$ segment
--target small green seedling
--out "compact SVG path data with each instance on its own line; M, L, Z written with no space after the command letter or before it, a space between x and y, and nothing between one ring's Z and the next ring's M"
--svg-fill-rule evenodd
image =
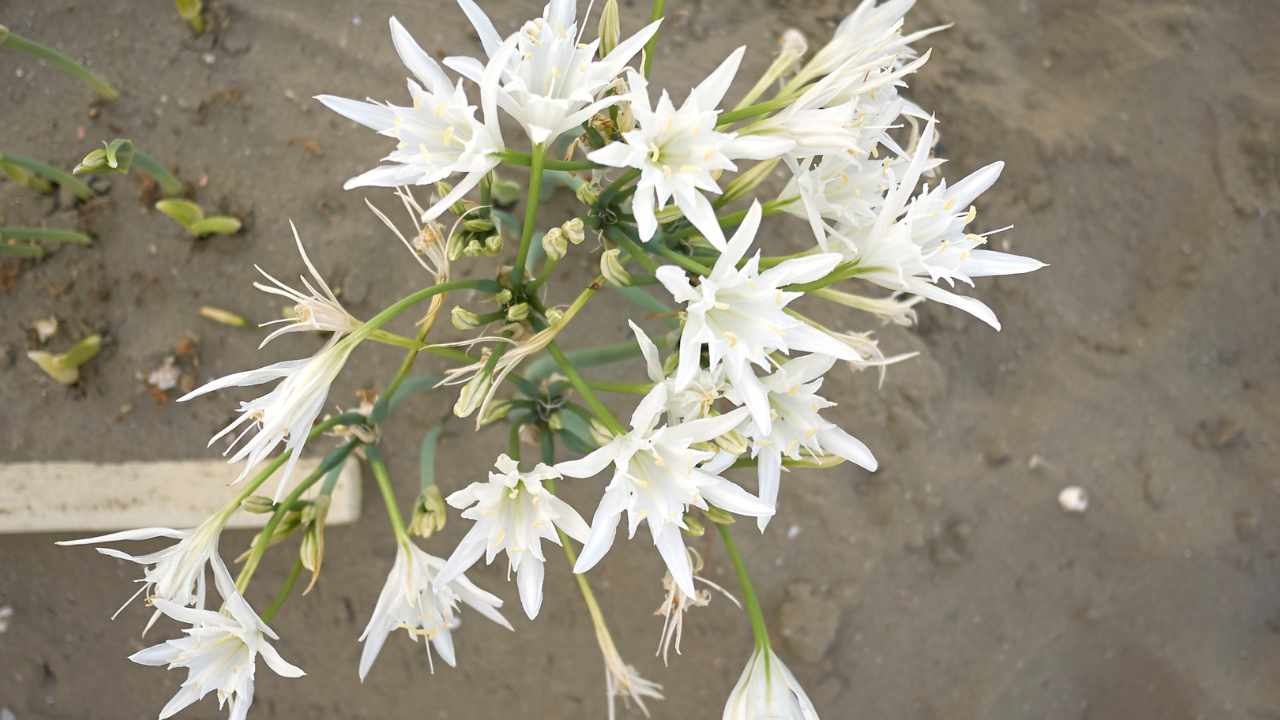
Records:
M79 368L98 354L101 347L101 336L94 334L85 338L64 353L56 355L43 351L28 351L28 357L43 371L55 381L65 385L75 384L79 378Z
M36 227L2 226L0 230L0 255L37 259L42 258L45 254L45 249L40 243L63 243L89 246L93 240L86 234L78 231Z
M31 179L44 179L44 184L25 182L28 186L43 192L48 191L51 182L65 188L74 194L77 199L84 201L93 197L94 191L83 181L72 174L53 166L28 157L9 153L0 152L0 167L11 177L15 177L11 169L16 169L19 175L35 176Z
M176 7L179 14L188 24L196 34L202 34L205 29L205 21L203 15L203 4L202 0L175 0Z
M207 216L199 205L189 200L172 198L157 202L155 208L183 226L194 237L203 237L209 235L233 235L243 227L239 219L228 216Z
M27 53L33 56L47 61L64 72L78 77L91 87L103 100L114 101L119 97L119 92L107 81L60 52L20 36L4 25L0 25L0 47L6 47Z
M135 167L153 178L165 197L174 197L182 195L185 191L185 184L151 156L137 148L130 139L117 138L103 143L103 147L89 152L71 172L75 175L105 173L127 174Z

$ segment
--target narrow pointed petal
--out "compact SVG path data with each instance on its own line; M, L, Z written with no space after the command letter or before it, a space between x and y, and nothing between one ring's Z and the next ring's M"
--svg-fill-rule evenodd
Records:
M527 616L532 620L537 617L542 603L543 593L544 563L527 554L522 561L517 574L517 582L521 604Z

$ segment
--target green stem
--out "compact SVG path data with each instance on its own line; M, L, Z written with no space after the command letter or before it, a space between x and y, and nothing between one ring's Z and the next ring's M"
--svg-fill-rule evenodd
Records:
M329 454L319 467L298 484L294 489L281 503L277 504L276 509L259 535L236 581L237 590L243 593L249 583L268 547L276 529L289 508L293 506L307 490L317 482L331 469L345 460L348 455L360 441L354 438Z
M621 228L615 225L610 225L606 231L606 235L624 249L630 256L650 273L654 273L658 266L641 245L631 238L629 234Z
M512 290L518 297L524 284L525 268L537 222L546 149L544 144L535 144L532 149L530 164L530 175L526 203L524 220L522 225L520 243L511 275Z
M652 63L653 54L658 37L658 32L655 32L650 38L646 44L644 50L642 72L645 77L649 76ZM665 0L652 0L650 19L651 23L664 17L665 11Z
M91 87L103 98L109 101L115 101L119 96L119 92L107 81L62 53L58 51L20 36L4 26L0 24L0 46L9 47L48 61L63 71L79 78Z
M717 118L717 128L723 127L739 121L768 114L786 107L792 103L792 96L785 95L770 100L754 104L738 109L723 113Z
M165 197L178 197L185 193L185 184L161 164L149 155L135 147L133 161L142 171L149 175L156 181Z
M625 383L601 381L588 381L587 384L591 389L606 392L645 395L652 389L653 385L650 383Z
M634 341L628 340L607 345L578 349L569 351L565 354L575 366L582 368L593 367L628 359L639 355L639 347ZM544 378L552 372L556 366L554 359L540 358L530 365L525 377L532 382L536 382Z
M545 157L542 162L542 167L546 170L568 172L597 169L600 165L588 160L558 160ZM532 167L533 154L510 150L506 150L495 154L506 164L524 167Z
M35 227L26 227L6 226L0 228L0 238L5 238L21 240L35 240L47 242L69 243L86 246L91 245L91 238L87 234L70 230Z
M393 487L386 466L379 448L375 445L366 446L365 451L381 493L388 515L389 520L398 541L402 543L408 542L409 536L397 504Z
M303 564L300 556L294 564L282 587L273 600L270 606L262 613L261 618L264 622L269 623L278 613L285 603L288 597L294 588L303 568Z
M640 177L640 171L636 169L632 168L625 171L608 186L603 190L598 199L597 204L600 208L608 207L613 201L615 197L623 190L626 185Z
M655 241L654 243L656 253L664 257L683 268L694 273L705 276L709 275L711 271L708 267L683 254L677 252L668 247L660 241Z
M625 428L605 405L598 398L586 382L572 362L564 353L554 341L548 345L547 349L571 383L581 396L593 413L609 430L618 435L626 434Z
M500 288L493 280L470 279L445 282L426 288L421 289L402 298L381 311L354 331L348 338L358 343L368 339L384 325L413 305L418 303L435 295L458 289L473 289L495 292Z
M768 632L763 613L744 561L735 544L728 525L715 523L727 552L735 569L745 602L745 606L750 622L757 649L763 650L770 647Z
M559 257L555 259L547 258L544 261L541 269L534 281L527 286L527 294L533 294L548 280L560 261Z
M80 200L87 200L93 197L93 190L83 181L69 173L60 169L28 157L6 153L0 153L0 160L16 166L52 181L72 192Z

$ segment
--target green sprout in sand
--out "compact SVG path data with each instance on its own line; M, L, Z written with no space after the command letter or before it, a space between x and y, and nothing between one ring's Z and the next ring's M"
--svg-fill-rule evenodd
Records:
M61 70L82 80L91 87L103 100L114 101L119 97L119 92L107 81L59 51L22 37L5 26L0 24L0 47L6 47L25 52L35 57L46 60Z
M137 148L130 139L117 138L103 143L103 147L89 152L72 171L74 175L101 173L127 174L135 166L156 181L165 197L174 197L182 195L185 191L185 184L160 163L143 151Z

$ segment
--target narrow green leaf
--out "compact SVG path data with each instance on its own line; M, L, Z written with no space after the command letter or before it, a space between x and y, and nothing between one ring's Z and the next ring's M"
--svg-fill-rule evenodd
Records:
M436 425L429 429L424 436L420 451L420 489L424 491L429 487L435 484L435 461L438 442L443 430L443 425Z
M14 257L37 259L42 258L45 254L44 249L38 245L24 244L10 244L0 243L0 255L4 255Z

